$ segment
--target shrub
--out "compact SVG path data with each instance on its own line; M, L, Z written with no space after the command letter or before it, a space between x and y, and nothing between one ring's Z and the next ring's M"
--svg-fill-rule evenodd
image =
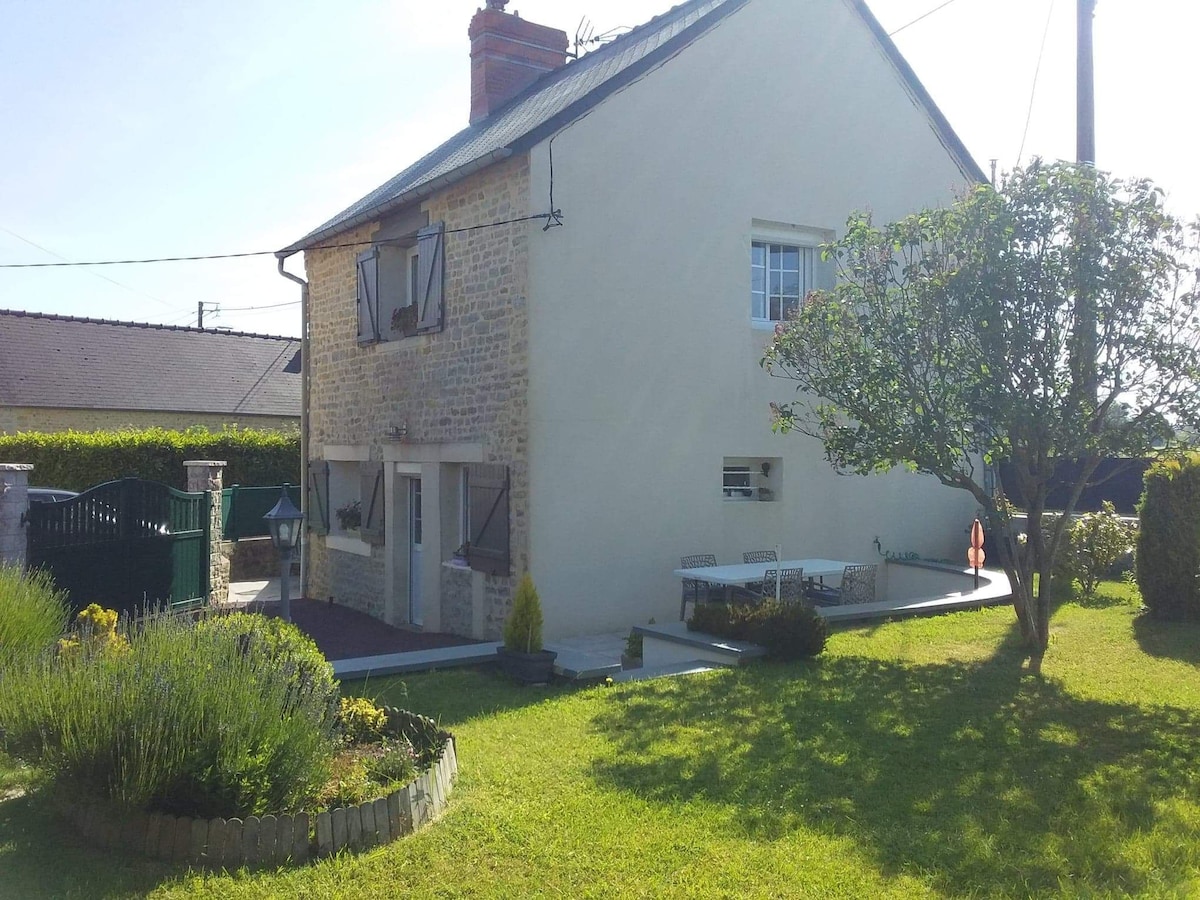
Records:
M0 724L10 751L45 770L55 785L77 796L103 797L127 807L192 816L242 816L294 810L310 800L326 782L334 746L334 715L329 700L308 666L295 664L285 649L305 646L289 625L253 633L279 634L278 642L208 623L204 627L157 612L134 624L125 619L117 628L129 643L128 653L76 653L45 655L21 668L16 677L0 679Z
M0 564L0 671L49 650L62 635L69 619L69 607L65 594L56 590L50 576L41 570L25 574L17 567Z
M698 604L687 624L689 630L703 632L727 639L751 642L763 646L771 657L786 660L814 657L824 650L828 632L825 620L813 610L801 604L768 600L755 604Z
M292 624L277 618L270 618L257 614L238 612L212 615L199 621L197 627L202 631L214 631L231 637L244 654L264 656L281 670L282 674L294 683L298 691L312 695L313 703L324 704L332 715L337 711L339 691L332 666L311 638Z
M368 771L372 779L386 790L390 785L408 783L416 774L416 754L410 742L403 738L388 740L379 756L368 759Z
M339 711L339 720L344 737L349 743L366 743L382 740L387 723L387 716L385 711L366 698L357 697L353 698L342 698Z
M1200 596L1196 576L1200 569L1200 454L1193 454L1186 458L1157 463L1146 471L1144 492L1138 507L1139 521L1135 559L1137 583L1144 602L1154 617L1166 620L1200 619Z
M121 654L129 651L129 644L125 636L117 631L119 616L117 611L103 608L97 604L92 603L77 615L74 627L69 635L58 642L59 654L86 653L92 654L105 653Z
M218 459L227 461L223 483L249 485L301 484L299 433L227 428L217 433L198 427L182 431L171 431L159 428L85 432L27 433L0 436L0 457L34 464L39 484L79 491L132 474L186 490L186 473L182 462L187 459Z
M1105 500L1101 511L1084 514L1071 523L1066 535L1066 543L1060 552L1059 561L1062 572L1068 580L1078 581L1084 597L1093 597L1099 583L1130 548L1136 536L1135 529L1123 521L1117 513L1113 503Z
M507 649L527 653L535 653L542 650L543 646L542 632L543 620L539 597L530 574L526 573L519 584L514 598L513 607L504 627L504 644Z

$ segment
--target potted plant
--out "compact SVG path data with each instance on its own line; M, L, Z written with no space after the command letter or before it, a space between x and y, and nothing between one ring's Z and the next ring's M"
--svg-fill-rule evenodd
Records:
M360 528L362 516L361 509L361 501L356 499L345 504L334 511L342 530L347 531L355 530Z
M639 632L631 631L627 638L625 648L621 656L621 664L623 670L642 668L643 637Z
M496 650L502 669L513 678L525 684L535 684L549 681L553 673L553 663L557 653L543 649L542 638L543 619L539 597L530 574L526 573L518 586L511 611L504 627L504 644Z
M641 668L643 664L643 635L639 632L631 630L626 642L625 649L621 656L621 664L623 669L634 669ZM647 624L652 625L656 624L655 618L650 618Z

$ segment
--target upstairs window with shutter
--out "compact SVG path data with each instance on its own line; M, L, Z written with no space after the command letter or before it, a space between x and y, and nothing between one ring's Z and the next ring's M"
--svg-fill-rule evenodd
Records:
M401 339L412 334L440 331L444 327L445 237L444 222L421 228L414 239L407 242L382 242L358 255L357 262L358 341L362 344Z

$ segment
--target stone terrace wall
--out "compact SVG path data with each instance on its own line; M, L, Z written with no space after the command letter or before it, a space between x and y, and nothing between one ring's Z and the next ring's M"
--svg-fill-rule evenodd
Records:
M445 329L441 332L361 347L357 345L356 258L362 246L307 251L305 260L310 289L311 372L310 435L315 459L324 445L370 445L372 459L380 459L388 426L407 422L409 443L478 442L484 445L485 462L509 465L512 569L520 573L528 567L528 414L527 239L532 225L524 223L446 235ZM431 222L445 221L446 231L525 216L529 211L529 167L527 154L499 163L434 196L423 205ZM310 543L310 595L333 599L377 616L382 612L385 558L392 548L374 547L371 559L328 549L320 537ZM516 577L486 577L485 635L498 637L511 602ZM369 242L379 222L338 235L330 244Z

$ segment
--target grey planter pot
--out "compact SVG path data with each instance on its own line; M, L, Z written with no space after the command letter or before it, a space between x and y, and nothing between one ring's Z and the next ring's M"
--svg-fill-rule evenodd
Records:
M502 646L497 649L498 660L502 669L507 675L524 684L537 684L549 682L553 675L553 664L557 654L553 651L545 650L529 653L514 651Z

